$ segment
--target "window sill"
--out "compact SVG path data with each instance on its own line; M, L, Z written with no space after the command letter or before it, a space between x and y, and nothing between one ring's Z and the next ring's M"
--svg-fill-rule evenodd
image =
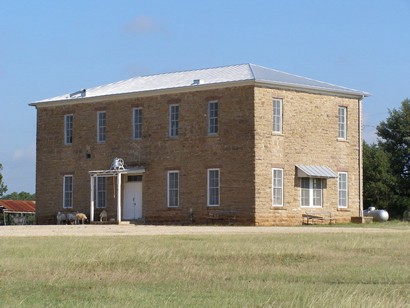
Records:
M340 212L350 212L352 211L348 208L338 208L337 211Z
M301 208L306 209L323 209L323 206L300 206Z
M283 137L284 136L283 132L273 132L272 130L272 134L271 132L272 136L276 136Z
M283 206L278 205L274 205L273 204L272 209L276 211L276 210L280 210L278 211L283 210L288 210L282 205Z
M348 140L346 139L341 138L337 138L337 141L340 142L348 142Z

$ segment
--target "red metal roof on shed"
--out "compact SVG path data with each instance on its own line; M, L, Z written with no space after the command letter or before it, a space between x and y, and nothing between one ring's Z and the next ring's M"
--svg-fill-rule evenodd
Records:
M4 207L6 210L16 212L35 212L36 210L36 205L35 201L17 200L0 200L0 207Z

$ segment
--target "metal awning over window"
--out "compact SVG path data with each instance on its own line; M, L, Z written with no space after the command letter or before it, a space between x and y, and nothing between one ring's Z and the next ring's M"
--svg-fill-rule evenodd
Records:
M338 177L337 173L336 173L328 167L326 166L322 166L302 165L296 165L297 169L297 176L299 177L320 178L336 178Z

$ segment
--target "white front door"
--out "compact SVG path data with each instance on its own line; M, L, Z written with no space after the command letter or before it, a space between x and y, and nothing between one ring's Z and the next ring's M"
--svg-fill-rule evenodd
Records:
M123 215L122 220L134 220L142 218L142 181L134 181L135 177L130 176L125 184L124 189L124 204Z

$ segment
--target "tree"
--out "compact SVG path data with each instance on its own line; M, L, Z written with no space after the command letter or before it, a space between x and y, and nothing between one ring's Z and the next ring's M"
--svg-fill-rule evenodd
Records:
M9 200L31 200L29 201L35 200L35 194L31 194L27 192L23 192L17 193L18 192L13 192L13 193L5 195L1 198L0 199Z
M0 171L0 197L5 193L7 192L7 187L3 182L3 177ZM1 172L3 168L1 162L0 165L0 170Z
M368 208L370 206L376 206L374 207L388 210L392 200L395 199L395 192L391 189L396 185L396 180L391 171L389 155L381 148L374 144L370 145L365 142L363 144L363 179L364 201L364 208Z
M410 99L406 99L401 103L401 107L398 109L389 110L389 115L387 119L379 124L377 128L377 134L380 138L378 144L380 148L389 155L390 167L392 173L396 180L396 184L393 188L397 197L394 206L398 213L398 214L402 213L405 209L410 207Z

